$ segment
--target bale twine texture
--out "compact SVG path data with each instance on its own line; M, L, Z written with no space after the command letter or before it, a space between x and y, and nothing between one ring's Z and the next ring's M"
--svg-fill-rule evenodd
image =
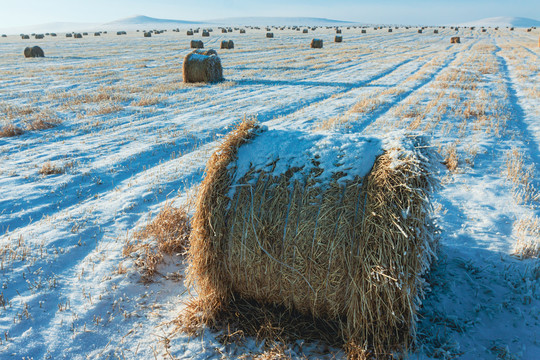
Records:
M262 129L253 122L246 121L230 134L208 161L205 178L199 189L190 242L187 284L197 287L197 312L200 321L207 324L215 324L217 314L224 311L234 299L252 300L270 306L283 306L329 324L324 331L334 331L333 337L341 339L351 358L365 354L366 349L375 356L387 356L396 351L406 351L415 338L417 312L423 292L423 274L428 270L436 245L431 221L428 196L436 184L431 175L434 162L423 139L401 136L398 142L375 138L366 138L356 134L312 133Z

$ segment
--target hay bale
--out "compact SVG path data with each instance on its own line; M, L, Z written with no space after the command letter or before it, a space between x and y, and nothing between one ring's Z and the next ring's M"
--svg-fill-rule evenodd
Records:
M271 32L267 32L266 34L266 38L273 38L274 36L275 35Z
M222 29L222 33L227 33L227 29Z
M336 29L336 34L341 34L342 32L342 30L340 29Z
M364 29L362 29L361 32L363 34L364 34L368 32Z
M348 345L351 357L366 343L375 354L386 354L407 349L414 339L416 314L423 292L421 275L427 271L436 246L430 220L428 195L436 184L429 174L435 162L422 138L366 138L359 134L315 133L281 130L264 130L249 122L244 122L229 136L211 157L206 168L206 176L200 187L193 219L188 256L187 285L194 285L198 294L197 309L201 322L213 325L232 302L242 299L257 301L264 306L280 305L316 319L337 323L339 329L332 335Z
M204 47L203 41L199 40L191 40L190 45L191 48L194 49L203 49Z
M2 38L6 38L8 36L6 34L2 34Z
M311 44L311 48L323 48L323 40L321 39L312 39Z
M487 29L482 29L481 32L487 32Z
M66 38L71 38L73 35L71 33L67 33L65 34Z
M28 35L21 35L21 39L30 39L30 36Z
M460 42L460 37L456 37L458 36L454 37L451 37L451 44L461 43Z
M35 39L44 39L44 35L42 34L37 34L33 37L35 37Z
M44 53L42 49L38 46L33 46L35 47L26 47L24 50L24 54L25 58L31 58L40 57L44 57Z
M193 36L194 34L193 30L188 30L186 33L187 36Z
M203 30L202 35L204 37L208 37L210 36L209 31L205 30Z
M436 28L434 31L434 34L438 34L439 32Z
M302 33L308 33L308 29L303 29Z
M118 31L117 34L118 36L123 35L127 35L127 32L125 31Z
M422 29L418 29L418 33L422 33L424 31Z
M239 32L241 34L245 34L246 32L246 30L244 29L240 29Z
M75 33L74 36L74 38L81 39L82 38L82 34L80 33Z
M101 33L99 32L95 32L94 35L95 37L100 36L101 36Z
M335 42L337 43L341 43L343 40L342 36L340 36L336 35L334 39Z
M221 49L234 49L234 44L232 40L225 40L221 42Z
M206 82L218 82L223 80L223 72L220 59L214 50L202 51L195 50L185 57L183 65L183 78L185 83Z
M388 30L389 33L393 32L393 30L394 29L390 28Z
M144 32L143 36L146 37L151 37L152 36L151 32Z

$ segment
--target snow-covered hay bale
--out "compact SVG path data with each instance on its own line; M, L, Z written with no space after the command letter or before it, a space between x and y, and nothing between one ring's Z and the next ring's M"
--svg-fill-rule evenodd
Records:
M434 34L438 34L439 32L436 28L433 32Z
M188 30L186 33L187 36L193 36L194 34L195 33L191 30Z
M303 29L302 33L308 33L308 29Z
M195 50L186 56L183 63L183 78L185 83L206 82L218 82L223 80L223 72L220 59L214 50L202 51Z
M416 32L421 33L424 31L422 29L417 29L419 30Z
M204 46L203 41L199 40L191 40L190 45L191 48L194 49L200 49L204 48Z
M338 35L336 35L334 39L335 42L337 43L341 43L343 40L342 36Z
M209 31L205 30L203 30L202 35L204 37L208 37L210 36Z
M340 29L336 29L336 34L341 34L342 32L342 30Z
M312 39L311 44L311 48L323 48L323 40L321 39Z
M364 34L368 32L364 29L362 29L361 32L363 34Z
M24 34L22 36L21 34L21 39L27 40L31 38L29 37L31 36Z
M24 50L24 54L25 58L31 58L40 57L44 57L44 53L42 49L38 46L33 46L35 47L26 47Z
M393 32L393 30L394 29L390 28L388 30L389 34L391 32Z
M256 301L263 306L279 305L317 319L338 324L334 338L340 338L354 356L365 344L376 354L386 354L406 349L414 338L418 307L423 293L422 276L428 269L436 246L431 225L428 196L435 184L430 172L434 162L423 139L401 136L390 138L363 137L359 134L315 133L296 131L262 129L252 122L244 122L226 138L210 159L206 168L206 176L199 189L188 256L188 284L195 286L199 298L194 303L198 321L214 325L237 299ZM188 318L194 309L187 309Z
M81 33L75 33L74 36L74 38L81 39L83 37Z
M246 32L246 30L244 29L240 29L239 32L241 34L245 34Z
M74 36L70 33L66 33L65 36L66 38L70 38Z
M267 32L266 34L266 38L273 38L274 36L275 35L271 32Z
M221 49L234 49L234 42L231 40L225 40L221 42Z
M452 38L450 40L451 44L460 43L460 37L456 37L458 36L454 37L450 37Z

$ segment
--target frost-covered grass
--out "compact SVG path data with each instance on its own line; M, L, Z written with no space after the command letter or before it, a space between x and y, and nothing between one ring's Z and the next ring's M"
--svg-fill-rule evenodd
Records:
M0 39L0 135L0 171L0 358L68 359L101 358L232 358L260 354L285 353L292 357L344 357L340 350L326 348L324 344L289 344L267 348L250 337L231 343L209 330L196 339L175 331L174 321L192 294L183 286L183 257L169 254L157 268L151 283L140 273L135 256L124 256L123 249L166 203L179 207L191 204L206 162L224 134L243 117L254 117L270 128L314 131L333 130L370 136L400 130L423 133L444 159L448 169L439 174L444 186L436 196L437 221L442 230L439 258L428 279L431 290L423 304L415 358L540 358L540 270L538 250L540 131L540 50L537 46L539 30L459 30L462 44L449 44L456 32L448 28L418 34L416 29L378 30L343 29L343 43L333 43L334 30L320 28L309 33L273 30L275 37L267 40L264 29L223 34L215 30L205 41L205 48L218 48L226 81L217 85L183 84L181 67L191 39L201 37L169 32L148 38L134 32L121 37L111 33L97 37L24 40L14 36ZM42 47L47 58L24 59L21 51L31 43ZM312 37L323 38L324 49L309 49ZM219 50L222 39L235 41L235 50Z

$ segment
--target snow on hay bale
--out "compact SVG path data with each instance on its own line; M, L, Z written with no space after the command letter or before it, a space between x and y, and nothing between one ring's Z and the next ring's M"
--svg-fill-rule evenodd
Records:
M312 39L311 45L311 48L323 48L323 40L321 39Z
M452 38L450 40L451 44L460 43L460 37L456 37L458 36L454 37L450 37Z
M338 35L336 35L334 39L335 42L337 43L341 43L343 40L342 36Z
M221 43L221 49L234 49L234 42L231 40L223 40Z
M346 345L351 356L363 352L364 343L376 354L384 354L407 349L414 339L418 307L423 294L421 275L427 272L437 244L433 234L428 195L436 184L430 174L434 161L423 138L396 136L392 138L363 137L359 134L309 133L298 131L266 130L247 120L230 134L211 157L206 168L206 176L199 189L188 255L187 285L195 286L198 296L183 313L187 331L203 324L217 324L230 313L238 301L256 301L260 308L281 306L312 318L309 328L315 324L314 318L329 324L321 333L336 330L330 336ZM295 326L293 321L284 326Z
M24 54L25 58L31 58L40 57L44 57L44 53L42 49L38 46L33 46L35 47L26 47L24 50Z
M223 72L221 62L215 50L202 51L198 50L194 50L184 58L183 67L183 78L185 83L206 82L218 82L223 80Z
M204 48L204 46L203 41L199 40L191 40L190 45L191 48L196 49L200 49Z

